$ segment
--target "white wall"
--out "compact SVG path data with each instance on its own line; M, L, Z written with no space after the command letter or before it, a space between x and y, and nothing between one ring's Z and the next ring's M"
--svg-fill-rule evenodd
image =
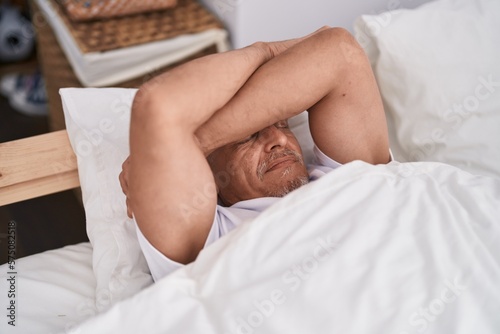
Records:
M223 21L229 31L233 48L239 48L260 40L278 40L287 39L307 34L324 25L344 27L352 32L353 21L361 14L377 14L384 11L406 8L413 8L432 0L290 0L199 0L204 4Z

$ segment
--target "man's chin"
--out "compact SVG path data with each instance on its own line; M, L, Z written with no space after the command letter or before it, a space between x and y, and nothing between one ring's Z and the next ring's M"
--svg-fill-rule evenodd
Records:
M268 189L267 197L282 197L308 183L309 181L308 176L302 175L292 177L282 177L279 184L273 184L272 189Z

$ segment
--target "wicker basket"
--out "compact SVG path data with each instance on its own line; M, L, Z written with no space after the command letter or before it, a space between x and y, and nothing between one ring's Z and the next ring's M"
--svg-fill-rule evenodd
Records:
M177 7L161 11L152 12L117 18L87 22L72 22L61 8L54 6L57 13L61 18L83 53L101 52L172 38L180 35L196 33L214 28L223 28L222 23L195 0L178 0Z
M134 14L161 10L173 7L177 4L177 0L57 0L65 9L71 20L76 21L84 21L107 18L125 16Z
M49 126L51 131L64 129L65 125L61 99L59 95L59 89L65 87L83 87L73 70L65 54L60 46L52 29L45 19L35 1L31 1L32 13L34 17L38 18L36 26L38 57L46 84L49 106ZM117 34L113 29L97 29L94 22L89 22L87 27L81 26L85 23L78 23L78 28L70 27L70 31L76 38L79 45L88 52L95 52L99 50L106 50L148 42L144 38L146 34L125 43L105 43L106 37ZM215 44L177 63L157 69L128 81L113 85L115 87L137 88L146 81L159 74L184 62L206 55L216 53L217 49ZM177 6L169 16L181 16L174 21L184 22L190 21L182 18L191 17L193 12L200 13L199 7L190 6L196 1L188 0L179 0L180 5L179 9L186 7L186 11L177 12ZM209 14L203 14L205 19L197 25L195 30L199 31L212 28L215 24L220 27L220 23L215 20L208 20ZM91 46L85 43L93 38L82 38L94 29L100 31L99 36L103 38L103 42L96 43ZM190 32L191 26L187 27L183 24L182 29L175 24L170 28L174 35L178 35ZM137 24L151 19L151 14L141 14L137 16L143 16ZM125 26L133 25L129 20L117 19ZM150 35L149 41L156 40L157 36ZM159 34L164 38L174 36L164 34Z

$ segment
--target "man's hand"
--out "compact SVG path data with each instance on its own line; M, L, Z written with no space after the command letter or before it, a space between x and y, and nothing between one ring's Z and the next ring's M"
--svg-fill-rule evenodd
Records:
M130 201L128 197L128 185L129 167L130 163L129 158L128 156L127 159L123 162L122 167L122 171L119 176L120 185L121 185L123 193L127 196L126 201L127 210L127 214L129 218L133 218L133 214L132 210L130 206Z

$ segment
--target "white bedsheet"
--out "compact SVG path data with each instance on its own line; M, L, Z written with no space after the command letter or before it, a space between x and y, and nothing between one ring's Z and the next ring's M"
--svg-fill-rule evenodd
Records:
M95 292L96 286L94 274L92 268L92 250L90 243L86 242L18 259L15 264L16 274L15 279L11 282L15 283L14 296L9 297L10 284L8 280L13 275L7 274L9 270L6 264L0 267L0 306L1 310L0 333L5 334L10 333L43 334L62 332L68 333L78 324L97 313ZM15 313L13 318L6 317L11 313L7 309L14 300ZM15 326L8 324L12 321Z
M373 166L360 162L353 162L292 193L253 221L245 224L203 251L196 261L76 328L75 333L309 333L455 333L500 333L500 180L472 175L450 166L437 163L413 163Z

